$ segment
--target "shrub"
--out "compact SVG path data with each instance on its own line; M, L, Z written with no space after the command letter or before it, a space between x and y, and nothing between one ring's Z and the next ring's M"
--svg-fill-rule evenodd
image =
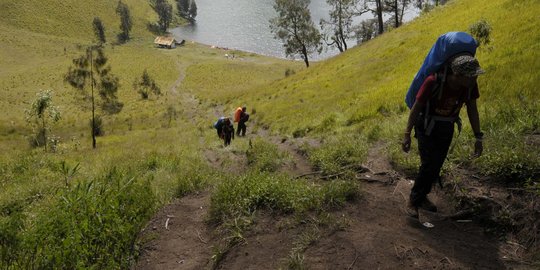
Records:
M295 74L296 73L293 69L287 68L285 72L285 77L288 77Z
M93 129L93 132L95 136L103 136L104 134L104 129L103 122L102 118L98 115L96 115L94 119L94 126L91 119L89 122L90 128Z
M488 46L491 40L490 37L491 36L492 28L490 24L486 21L486 20L482 19L481 20L473 24L469 27L469 31L479 43L479 46Z
M135 91L140 94L142 99L148 99L150 94L153 94L157 96L161 95L161 91L159 86L157 85L155 81L148 73L146 69L145 69L140 79L138 77L133 83L133 87Z

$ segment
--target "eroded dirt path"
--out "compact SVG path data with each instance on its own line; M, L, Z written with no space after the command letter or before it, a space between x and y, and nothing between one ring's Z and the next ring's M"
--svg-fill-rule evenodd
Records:
M204 220L209 204L209 196L208 192L203 192L196 194L192 194L174 201L160 210L150 222L143 232L144 238L149 240L153 239L145 244L142 254L138 260L135 269L146 269L150 270L167 269L205 269L209 263L212 253L211 245L208 244L211 239L211 233L205 224Z
M363 173L359 178L377 180L371 181L363 181L364 196L356 203L348 205L341 213L349 219L349 227L323 238L315 245L306 251L308 269L327 269L331 265L336 269L500 269L506 268L501 259L498 241L485 235L482 228L475 224L467 222L461 223L446 219L441 215L435 215L421 210L420 216L421 222L430 222L435 227L427 228L407 217L403 211L412 183L411 181L403 178L391 170L391 166L384 158L384 146L378 144L369 152L368 163L375 172L387 172L381 176L370 173ZM442 214L449 214L453 211L449 206L443 193L436 188L430 196Z

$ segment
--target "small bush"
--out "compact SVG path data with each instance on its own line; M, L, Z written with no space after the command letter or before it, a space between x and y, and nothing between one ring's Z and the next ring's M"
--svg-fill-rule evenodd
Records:
M44 146L46 141L46 139L45 134L46 130L42 128L39 128L38 132L35 134L30 136L28 140L30 147L34 148Z
M285 72L285 77L288 77L295 74L296 73L293 69L287 68Z
M141 77L142 78L136 78L133 83L133 87L136 92L140 94L142 99L148 99L150 94L153 94L157 96L161 95L161 90L160 88L155 81L148 73L146 69L145 69Z
M492 30L492 29L491 25L485 20L483 19L473 24L469 27L469 31L478 42L480 47L481 46L487 46L491 42L491 38L490 38Z
M94 119L94 126L91 119L89 122L89 124L92 130L93 127L94 136L103 136L104 134L104 126L102 118L98 115L96 115Z

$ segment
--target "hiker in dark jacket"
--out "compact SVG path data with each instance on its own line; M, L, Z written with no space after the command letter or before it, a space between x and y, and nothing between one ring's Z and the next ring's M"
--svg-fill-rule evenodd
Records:
M231 139L234 139L234 126L231 121L230 118L226 117L220 117L214 124L214 128L216 129L218 137L224 140L224 142L225 146L226 146L230 145L231 141Z
M448 65L446 79L442 80L436 76L445 76L441 74L433 74L426 79L416 96L416 101L413 106L410 113L402 144L403 151L409 152L411 144L411 132L414 126L421 162L418 175L411 191L407 208L407 213L412 217L418 218L418 207L435 213L438 209L427 197L431 190L433 183L440 180L440 171L448 152L453 136L455 122L461 128L459 113L462 105L466 104L468 117L476 139L474 153L476 157L481 156L483 149L482 140L483 134L480 130L480 123L476 100L480 97L477 82L477 76L485 72L480 67L477 59L469 55L459 55L450 60Z
M249 119L249 114L247 114L247 110L245 106L241 108L243 109L242 110L240 114L240 120L239 118L236 134L237 136L241 136L244 137L246 133L246 123Z

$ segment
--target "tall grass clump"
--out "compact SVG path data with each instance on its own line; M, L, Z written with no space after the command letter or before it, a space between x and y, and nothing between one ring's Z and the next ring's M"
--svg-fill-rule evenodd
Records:
M221 223L229 219L239 216L246 216L257 210L263 209L283 213L301 213L310 210L320 210L341 205L347 201L354 200L359 194L359 190L357 184L351 181L347 182L336 181L330 182L323 186L316 186L300 180L292 180L287 175L282 175L254 172L237 178L227 178L217 186L215 191L212 195L209 213L209 221L213 223Z
M276 145L266 141L263 139L258 138L254 140L253 139L250 149L247 150L246 154L249 166L255 171L274 172L278 170L280 166L290 159L287 153L281 152Z
M206 164L194 162L191 166L187 166L178 174L177 179L176 196L181 197L190 193L202 190L207 187L212 183L214 179L219 179L220 177L219 173L212 171L210 167Z
M369 146L367 139L363 136L355 134L349 134L345 135L341 135L331 136L325 140L323 145L319 148L307 149L310 162L325 175L331 175L340 173L348 167L346 166L352 166L360 164L366 160L367 154L367 150Z
M526 179L540 176L540 140L536 139L540 130L540 106L530 101L515 104L501 103L495 103L493 112L486 112L484 115L484 127L486 131L486 145L489 149L475 164L486 174L494 175L523 183Z
M128 268L136 254L136 240L138 233L155 208L155 198L151 190L149 182L113 168L97 179L82 181L72 188L60 190L58 196L54 198L46 211L41 211L32 223L27 225L26 232L21 234L23 227L16 217L12 215L8 221L2 222L0 231L10 230L15 233L20 232L4 242L11 244L10 257L2 256L3 264L17 268L28 269L72 269L93 268L97 269ZM2 252L7 249L3 247Z

